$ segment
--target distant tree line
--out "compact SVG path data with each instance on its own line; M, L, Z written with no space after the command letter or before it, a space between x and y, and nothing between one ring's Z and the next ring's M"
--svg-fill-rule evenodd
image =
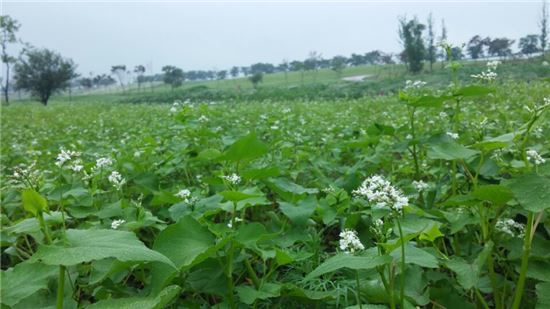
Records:
M471 59L482 59L488 57L531 56L538 53L544 54L548 46L548 13L547 4L544 0L538 24L540 30L539 34L529 34L519 39L516 54L512 50L515 40L504 37L493 38L475 35L463 46L453 46L446 51L445 47L448 35L444 20L442 20L440 34L437 35L432 14L429 15L425 24L421 22L415 17L408 19L404 17L400 18L398 24L398 33L403 49L398 55L377 50L370 51L363 54L352 53L349 57L338 55L331 58L323 58L319 52L311 51L305 60L284 60L278 64L260 62L247 66L234 66L227 70L192 70L186 71L173 65L162 66L162 74L151 74L144 65L137 65L132 69L123 64L113 65L109 73L86 77L80 77L76 72L76 66L70 59L66 59L57 53L46 49L39 49L22 42L16 35L21 25L16 20L7 15L0 16L0 57L5 66L3 75L0 81L3 103L8 104L10 89L25 90L38 99L45 105L54 93L76 86L85 89L107 87L118 84L124 92L130 83L136 83L138 90L142 90L144 83L150 83L153 91L153 84L162 82L174 89L180 86L186 81L219 80L242 77L248 78L255 88L263 81L264 74L283 73L287 82L287 72L300 72L302 84L307 71L315 80L319 69L329 69L340 75L346 67L354 66L404 63L410 72L415 73L422 71L425 63L429 63L429 69L433 71L433 64L438 60L460 60L467 56ZM23 43L24 47L18 58L8 53L8 46L15 43ZM13 85L10 79L13 68Z

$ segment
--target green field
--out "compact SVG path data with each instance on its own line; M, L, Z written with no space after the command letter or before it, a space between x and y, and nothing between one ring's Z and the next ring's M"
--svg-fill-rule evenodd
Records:
M534 59L506 61L499 67L497 80L485 83L469 76L486 69L486 62L465 62L456 74L436 63L435 71L410 76L401 65L346 68L341 76L330 70L304 74L303 85L300 72L268 75L256 91L246 79L189 83L173 91L163 85L151 90L55 97L47 107L31 101L20 101L1 108L1 112L2 308L49 308L63 301L65 308L397 308L549 308L550 283L550 69ZM342 76L371 75L363 82L344 82ZM406 80L425 80L426 86L405 88Z

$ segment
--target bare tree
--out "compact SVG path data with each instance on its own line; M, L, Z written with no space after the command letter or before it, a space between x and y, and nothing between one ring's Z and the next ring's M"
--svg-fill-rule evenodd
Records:
M433 18L431 13L430 12L427 22L428 33L427 34L427 60L429 61L430 65L430 72L434 71L433 70L433 64L436 60L435 34L433 24Z
M126 73L126 65L116 65L111 67L111 73L116 75L118 79L123 92L124 92L125 88L124 87L124 80Z
M136 67L135 65L134 71L137 75L138 90L141 90L141 85L144 80L144 76L143 76L146 70L144 66L142 65L137 65Z
M539 24L541 32L539 40L540 38L541 49L543 54L543 58L544 58L546 49L548 42L548 14L547 1L543 0L543 2Z
M2 86L2 90L4 95L5 104L9 104L9 93L10 65L16 61L16 58L11 56L7 53L7 48L9 43L15 43L17 40L15 33L19 30L20 24L14 19L7 15L3 15L5 16L0 16L0 31L1 59L6 67L5 82Z

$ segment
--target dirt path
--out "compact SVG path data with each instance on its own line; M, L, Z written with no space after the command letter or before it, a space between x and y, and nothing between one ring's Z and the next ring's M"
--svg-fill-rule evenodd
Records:
M341 79L345 81L358 82L363 81L363 80L372 76L374 76L371 74L367 74L369 75L358 75L346 77L345 77Z

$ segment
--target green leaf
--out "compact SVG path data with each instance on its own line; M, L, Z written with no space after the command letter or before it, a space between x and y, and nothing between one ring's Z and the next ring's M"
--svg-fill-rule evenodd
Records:
M89 309L132 309L136 308L151 309L157 309L166 308L167 303L168 304L180 293L181 289L178 285L171 285L162 290L158 295L145 297L134 297L102 300L87 307Z
M488 242L473 263L469 263L460 257L453 257L449 260L445 262L445 265L454 272L456 273L458 283L465 289L470 289L473 287L477 287L480 279L482 268L487 258L491 252L494 245L492 242Z
M427 154L430 159L453 160L464 160L472 157L476 155L479 151L472 150L465 147L453 141L445 140L440 140L431 144L428 150Z
M205 255L210 249L216 245L214 235L205 227L190 216L184 216L177 223L170 225L161 232L157 237L153 246L153 249L163 254L171 260L177 269L188 267L207 258ZM153 291L160 291L177 272L177 270L156 262L153 266L153 277L152 279Z
M384 265L391 262L392 258L387 255L381 256L376 252L371 251L364 256L355 256L344 254L339 254L328 259L305 277L306 280L308 280L322 275L331 272L344 268L359 270L363 270L372 269L376 267Z
M405 245L405 260L406 264L414 264L418 265L422 267L431 268L438 268L438 263L436 257L429 253L425 251L410 244ZM400 247L391 252L391 257L392 256L399 261L401 261L401 252Z
M319 190L315 188L305 188L284 178L275 178L277 179L272 179L268 181L269 186L286 200L289 201L306 194L315 194L319 192Z
M550 308L550 282L547 282L543 283L539 283L536 285L537 301L536 309L543 309Z
M292 256L286 252L279 249L276 249L276 255L275 257L278 265L284 265L292 263L294 260Z
M235 161L252 160L262 156L268 152L268 146L258 140L255 133L252 133L238 140L229 147L223 154L219 159L230 161Z
M236 191L223 191L219 193L217 194L219 194L229 201L236 202L251 198L263 196L261 195L257 195Z
M495 92L495 90L496 89L478 85L473 85L469 86L463 87L457 90L454 95L457 96L464 96L462 97L475 96L486 95Z
M1 272L0 278L2 283L0 289L0 299L1 303L10 306L14 306L22 300L30 296L39 290L48 288L47 284L49 279L57 275L58 271L58 267L49 265L34 263L23 262L10 269Z
M482 151L487 152L497 149L504 148L511 144L515 138L520 133L516 132L512 132L514 133L509 133L505 134L492 138L478 142L470 146L471 147Z
M485 201L489 201L495 205L499 206L503 205L513 198L515 196L510 189L506 187L499 185L485 185L479 187L472 192L472 196L480 200Z
M436 222L433 222L430 228L428 228L421 232L420 236L419 237L420 240L427 240L431 242L433 242L439 237L443 237L444 235L440 230L439 228L440 224Z
M108 258L115 258L120 261L157 261L175 267L173 263L165 256L160 253L147 248L132 232L113 230L83 230L69 229L66 233L68 242L64 247L63 244L40 246L37 252L33 255L29 261L34 262L40 262L49 265L62 265L71 266L86 262Z
M280 296L281 285L272 283L266 283L261 286L259 290L257 290L253 287L246 285L242 285L235 288L240 299L244 303L248 305L252 305L258 299L262 300L274 297Z
M214 160L220 157L221 156L221 152L219 150L215 149L208 148L208 149L203 150L197 155L196 159L200 160L209 161Z
M517 200L524 209L534 212L539 212L544 210L550 208L550 178L549 178L535 174L526 174L519 177L508 180L503 184L507 187L510 188Z
M268 167L256 169L252 169L246 170L241 172L241 176L245 179L261 179L271 177L276 177L280 175L280 169L276 166L272 167Z
M422 96L415 100L411 101L410 100L407 104L411 106L418 107L428 107L437 108L441 107L444 102L449 99L449 97L443 96L437 96L425 95L427 96Z
M33 189L27 188L22 191L22 201L24 209L26 210L35 216L39 213L48 212L48 207L46 199Z
M279 207L284 214L295 224L300 225L304 225L308 220L311 216L315 210L317 206L317 201L314 195L310 195L305 199L301 200L294 204L284 202L280 202Z
M239 227L237 235L235 236L235 240L241 244L246 248L259 251L260 250L257 246L257 242L266 235L268 235L265 227L261 223L253 222L248 224L244 224Z

